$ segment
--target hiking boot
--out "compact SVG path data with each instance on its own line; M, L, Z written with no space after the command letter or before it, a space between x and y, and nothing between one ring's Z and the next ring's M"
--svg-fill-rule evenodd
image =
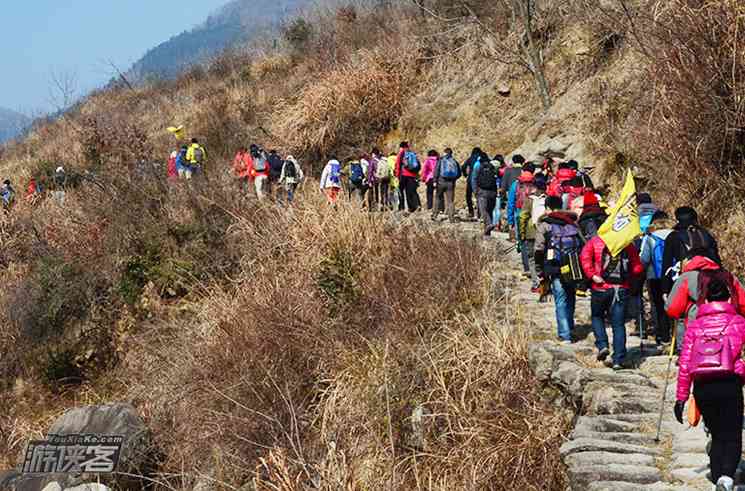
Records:
M617 363L612 365L612 369L615 371L619 371L624 369L623 365Z
M732 491L734 488L734 482L732 478L728 476L722 476L717 480L715 491Z
M598 352L597 357L596 356L597 361L604 362L610 354L610 352L609 348L603 348Z
M569 345L573 344L571 340L560 340L560 344L563 345Z
M576 292L576 296L582 298L588 297L589 296L589 292L586 290L577 290Z
M530 272L523 272L522 275L523 278L530 279L531 277L531 276Z

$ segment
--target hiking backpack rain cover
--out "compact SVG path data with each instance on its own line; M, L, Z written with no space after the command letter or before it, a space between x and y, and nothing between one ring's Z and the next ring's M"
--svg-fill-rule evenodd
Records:
M441 163L440 175L443 179L453 181L451 180L456 180L459 176L459 167L455 160L452 156L444 156Z
M567 282L578 282L584 279L579 256L582 242L579 234L579 230L577 226L572 224L551 224L551 228L547 240L549 246L544 267L546 274L553 276L560 275L563 280Z
M419 160L416 154L412 151L406 151L403 156L404 166L407 170L414 173L419 173L421 166Z

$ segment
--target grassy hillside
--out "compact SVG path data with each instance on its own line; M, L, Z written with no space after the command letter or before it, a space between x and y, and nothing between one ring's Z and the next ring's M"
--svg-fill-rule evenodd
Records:
M8 109L0 108L0 144L17 136L31 124L31 119L24 115Z
M742 52L736 51L743 6L726 1L665 0L657 11L647 4L583 0L541 3L530 37L541 53L552 105L545 112L524 55L525 33L493 2L428 1L422 10L407 2L366 1L315 11L286 25L280 49L268 56L227 54L172 81L99 92L57 121L38 128L0 157L3 171L19 183L61 164L82 177L62 208L51 201L21 203L1 219L4 330L0 334L2 407L0 454L9 466L25 438L41 431L52 417L71 405L115 399L132 400L155 432L161 481L188 490L201 473L233 487L254 479L260 489L301 489L320 480L326 489L492 488L507 489L564 489L562 471L554 463L564 424L561 411L543 401L526 367L526 334L518 316L504 311L502 287L491 283L492 258L463 238L406 222L325 207L311 184L291 214L243 199L228 174L235 148L255 141L297 156L306 168L316 170L331 153L345 158L378 143L389 150L405 138L421 150L451 146L462 159L477 144L491 153L540 152L547 142L572 143L570 151L595 169L595 179L613 188L624 168L635 167L641 184L667 209L689 202L699 207L706 223L720 235L728 262L743 271L736 248L743 235L741 109ZM174 188L166 185L164 159L175 144L165 127L181 123L208 148L207 182ZM412 436L411 417L420 406L433 414L423 444ZM527 421L545 421L539 436Z

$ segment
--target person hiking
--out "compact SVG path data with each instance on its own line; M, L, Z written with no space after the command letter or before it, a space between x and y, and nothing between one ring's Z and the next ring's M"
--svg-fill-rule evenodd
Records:
M365 196L367 189L367 162L364 158L358 159L353 159L349 160L343 173L347 176L347 186L348 196L350 200L354 197L361 206L364 202Z
M267 156L263 149L254 145L250 150L250 155L252 164L249 173L249 177L252 181L253 179L256 196L259 201L263 200L269 189L269 173L270 171Z
M233 162L233 174L238 183L238 187L240 191L246 192L248 188L249 182L250 171L252 163L251 155L246 147L240 147L235 156Z
M501 220L503 215L502 210L507 207L502 190L502 183L505 174L508 169L503 155L497 153L492 160L492 164L498 169L498 183L497 200L493 214L492 223L495 224L496 231L502 231L502 225Z
M325 166L322 172L320 180L320 191L325 194L328 203L332 205L336 205L341 187L341 165L336 157L332 157Z
M683 411L693 384L693 398L712 439L709 454L711 478L718 490L733 490L733 480L742 456L743 398L743 385L745 381L745 363L742 358L742 352L745 345L745 320L732 304L730 288L721 279L714 279L709 283L704 303L699 306L697 319L688 326L681 350L674 411L676 420L683 425Z
M15 201L15 191L12 185L10 180L6 179L0 189L0 196L2 199L4 211L8 211L12 207Z
M561 342L567 344L572 342L571 335L575 325L574 315L576 302L575 289L575 282L571 275L571 267L574 262L575 273L579 273L577 261L582 247L582 242L580 237L575 215L562 209L561 198L555 197L545 197L545 207L548 213L539 218L535 233L534 256L537 277L548 280L554 298L558 337ZM561 271L568 266L570 269L569 274Z
M390 204L389 197L392 175L392 168L388 158L384 157L378 148L373 148L373 155L378 157L377 163L375 169L375 179L376 185L379 189L379 198L377 201L380 211L384 211L388 209Z
M380 151L376 148L372 149L368 162L367 180L368 188L367 195L368 201L367 205L370 212L378 210L381 205L380 194L380 181L377 176L378 174L378 166L380 165L381 157Z
M399 209L399 204L405 201L401 198L400 181L395 174L396 164L398 157L397 153L392 153L387 159L390 175L390 182L388 200L388 206L393 210Z
M421 169L421 165L417 155L410 147L409 143L405 141L400 143L400 148L395 161L395 175L399 180L399 211L404 210L404 198L409 212L414 213L419 207L419 198L417 192L417 180Z
M453 152L451 148L445 148L443 155L439 158L435 168L433 178L436 183L436 194L435 205L433 209L432 216L433 221L437 220L438 214L443 208L450 222L455 224L456 220L454 200L456 183L461 176L462 171L460 165L453 156Z
M178 172L176 162L178 156L179 150L173 150L169 156L167 163L167 180L172 183L178 179Z
M204 172L204 167L207 161L207 155L206 151L202 145L200 145L197 138L193 138L190 145L187 150L186 159L191 168L189 173L186 178L189 179L196 173Z
M188 145L182 145L178 152L175 162L178 175L179 179L191 179L191 168L186 159L186 155L188 151Z
M571 180L577 176L577 172L571 168L569 162L559 162L557 171L547 187L547 195L550 196L562 197L563 194L562 189L562 184L567 181Z
M476 195L479 209L479 214L483 222L483 238L489 238L495 226L492 222L494 209L496 205L496 201L498 188L497 177L497 168L493 165L488 157L482 154L472 168L473 177L472 186Z
M421 179L426 187L426 206L428 211L432 210L434 205L435 191L437 182L434 178L434 174L439 158L438 152L432 149L428 151L428 156L422 167Z
M481 158L482 154L483 153L479 147L472 148L471 154L463 164L461 170L461 175L466 178L466 203L468 212L468 216L471 220L479 213L477 204L476 212L474 212L474 178L475 176L474 167Z
M55 171L53 178L53 185L54 189L53 194L54 199L61 205L63 205L65 200L66 195L67 179L67 174L63 166L58 166Z
M41 182L32 176L28 183L25 197L26 201L34 202L43 192L43 187L41 184Z
M286 160L284 161L278 184L283 187L286 194L286 199L288 204L293 202L296 190L298 186L304 179L304 175L300 166L296 159L292 156L288 156Z
M501 180L500 189L502 197L506 205L507 197L513 184L519 177L522 173L525 160L523 156L519 154L517 154L512 157L512 164L510 167L506 167Z
M539 221L545 213L546 207L545 203L546 197L545 193L546 187L546 181L544 175L537 175L534 180L534 187L531 193L526 199L521 212L518 223L519 232L520 236L525 238L524 243L527 251L532 282L531 289L532 293L538 293L540 289L540 281L538 276L534 253L536 237L536 229Z
M267 161L269 165L269 177L267 185L268 187L267 191L275 201L279 201L279 196L282 191L279 182L281 175L282 168L284 165L284 161L276 149L270 149L267 155Z
M533 183L534 179L535 165L531 162L526 162L523 166L522 172L517 180L513 182L508 197L507 218L509 226L515 230L515 235L518 249L521 254L524 273L526 277L530 276L528 253L524 248L523 240L519 235L519 230L517 226L520 212L526 197L533 191L534 187Z
M641 198L638 208L640 216L642 235L639 246L641 262L646 272L646 286L650 302L655 339L658 346L665 345L671 341L671 326L670 319L665 310L665 302L662 287L662 258L664 250L664 243L671 230L661 229L657 231L654 221L657 217L662 218L667 216L655 207L655 211L651 213L650 221L646 224L644 218L647 214L645 210L646 198L640 194Z
M675 216L677 223L673 228L673 232L666 238L662 267L664 272L663 283L663 290L666 294L670 292L675 279L679 273L681 263L691 249L701 249L706 257L721 265L717 242L709 232L699 225L697 212L693 208L685 206L676 209Z
M595 342L598 352L597 359L604 362L610 354L605 322L606 316L610 317L613 336L613 345L612 366L614 370L622 370L626 356L626 337L625 320L626 306L632 281L643 274L643 268L636 248L630 243L617 257L612 257L601 237L597 235L586 243L581 254L581 263L585 276L592 281L591 308L591 319Z
M705 296L708 283L713 279L718 278L723 280L730 288L731 293L730 300L741 315L745 315L745 290L739 280L713 260L708 257L708 250L704 248L691 250L681 264L681 273L675 282L665 302L665 310L668 316L676 322L676 347L679 352L688 325L697 318L698 308Z

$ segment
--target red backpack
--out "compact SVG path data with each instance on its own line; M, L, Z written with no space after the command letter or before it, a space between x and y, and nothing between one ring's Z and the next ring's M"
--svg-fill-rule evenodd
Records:
M517 209L522 209L525 202L526 198L534 192L536 188L533 182L519 182L518 185L515 205Z

